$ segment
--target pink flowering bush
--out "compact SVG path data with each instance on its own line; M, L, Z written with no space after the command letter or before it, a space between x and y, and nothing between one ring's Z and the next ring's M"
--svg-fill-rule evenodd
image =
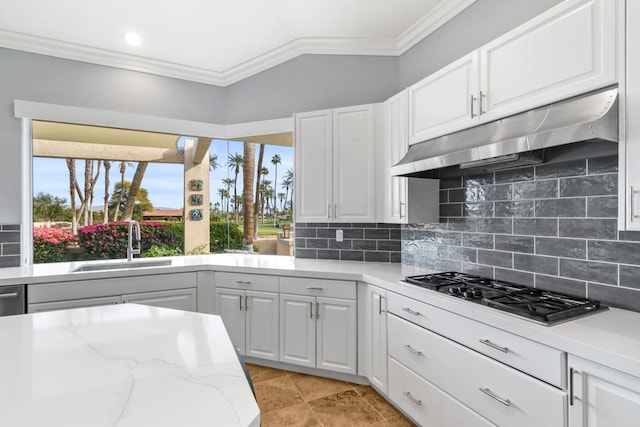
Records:
M62 229L43 227L34 227L33 232L34 263L59 262L63 260L66 252L67 247L74 244L76 239L71 232Z
M119 223L95 224L78 228L78 245L84 249L85 259L104 259L123 258L127 256L128 233L128 221ZM161 247L165 246L182 251L184 227L182 223L168 223L142 222L141 227L141 248L143 253L147 251L153 246Z

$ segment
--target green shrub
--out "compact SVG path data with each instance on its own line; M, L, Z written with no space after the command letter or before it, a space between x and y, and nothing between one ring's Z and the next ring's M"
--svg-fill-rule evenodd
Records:
M33 243L34 263L61 262L64 258L68 246L73 244L76 240L72 233L61 229L42 227L34 227L33 232Z
M78 228L78 245L84 249L85 259L122 258L127 256L128 234L128 223L110 223L106 224L95 224ZM162 247L183 248L183 229L182 224L170 223L142 222L141 227L141 253L147 252L153 246Z
M221 221L210 222L210 252L214 253L218 252L222 252L226 249L242 249L243 232L237 225L228 223ZM227 229L228 230L229 239L227 239Z
M140 257L154 257L175 256L182 255L182 249L178 248L171 247L167 245L162 245L160 248L156 245L152 245L148 251L142 253Z

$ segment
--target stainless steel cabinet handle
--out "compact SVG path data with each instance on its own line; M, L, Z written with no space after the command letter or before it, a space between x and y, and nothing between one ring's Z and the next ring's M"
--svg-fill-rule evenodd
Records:
M382 301L384 298L385 297L381 296L379 298L379 315L381 315L383 311L382 308Z
M253 282L249 281L245 281L237 280L236 283L239 284L249 285Z
M316 319L320 319L320 303L318 302L316 302Z
M406 312L416 316L420 316L421 314L422 313L409 309L411 308L403 307L402 310Z
M630 205L631 217L631 221L633 221L638 218L640 218L640 215L636 213L636 209L635 202L636 196L640 191L636 190L635 186L631 186L630 189L631 192L630 197Z
M16 292L12 293L10 293L0 294L0 299L11 299L18 298L18 293Z
M245 295L245 311L249 309L248 302L248 296Z
M313 311L313 302L308 303L310 304L310 319L313 319L314 318Z
M328 214L327 216L330 220L331 218L331 204L329 204L328 207Z
M480 391L494 399L506 406L510 406L511 404L510 400L509 399L505 399L500 397L494 393L488 388L484 388L480 387L479 390Z
M404 391L403 390L403 394L410 400L417 405L422 405L422 401L412 396L410 392Z
M500 351L504 353L506 353L510 350L506 347L503 347L494 343L487 339L480 339L479 342L490 347Z
M472 93L470 96L470 106L471 118L473 118L477 116L474 111L474 103L476 99Z
M308 287L305 289L309 290L318 291L322 291L325 289L321 287Z
M580 398L576 397L574 393L574 374L582 375L580 371L574 370L574 368L570 368L569 371L569 402L570 406L574 406L574 400L576 400L580 401Z
M414 355L421 356L423 353L420 351L415 349L409 345L404 345L403 347L407 350L414 354Z
M404 215L403 214L403 206L405 206L405 202L400 201L399 204L400 204L399 215L400 219L404 218L406 216Z
M242 311L243 309L242 301L243 297L241 295L239 298L239 310Z
M337 206L339 205L335 204L334 205L334 217L332 218L337 219Z
M482 115L486 113L483 108L483 101L486 96L487 95L482 92L484 91L480 91L479 100L479 114Z

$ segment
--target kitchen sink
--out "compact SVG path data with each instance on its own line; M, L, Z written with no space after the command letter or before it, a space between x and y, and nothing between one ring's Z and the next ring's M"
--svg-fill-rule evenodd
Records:
M158 260L144 261L124 261L100 263L85 264L71 270L71 272L82 272L99 271L121 269L132 269L148 267L171 266L171 260Z

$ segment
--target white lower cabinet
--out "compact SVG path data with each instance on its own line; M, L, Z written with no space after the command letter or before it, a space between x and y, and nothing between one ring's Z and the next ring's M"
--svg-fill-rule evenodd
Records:
M273 292L267 292L220 288L215 288L215 313L220 315L231 339L241 354L264 359L279 360L278 343L278 332L279 317L278 294Z
M280 361L308 367L350 374L357 374L357 319L355 294L356 290L354 282L296 278L281 278L281 292L297 292L301 294L280 293ZM337 298L344 295L348 298ZM336 295L336 298L327 295Z
M564 427L566 423L567 394L563 391L423 328L391 314L388 314L389 356L413 371L485 418L498 425L525 427Z
M422 426L444 426L467 427L494 426L494 425L452 397L401 364L392 358L389 358L389 389L388 394L389 398L405 411L411 417ZM508 425L518 425L516 424L504 424Z
M114 296L68 300L29 304L28 309L29 313L84 307L89 307L125 303L133 303L158 307L190 311L196 311L196 288L183 289L129 294Z
M625 427L634 427L640 424L640 379L581 358L569 355L569 392L569 427L602 427L606 426Z
M367 376L371 384L383 393L387 393L387 332L386 309L386 290L372 285L367 285L366 308L366 321L367 359L368 369Z

